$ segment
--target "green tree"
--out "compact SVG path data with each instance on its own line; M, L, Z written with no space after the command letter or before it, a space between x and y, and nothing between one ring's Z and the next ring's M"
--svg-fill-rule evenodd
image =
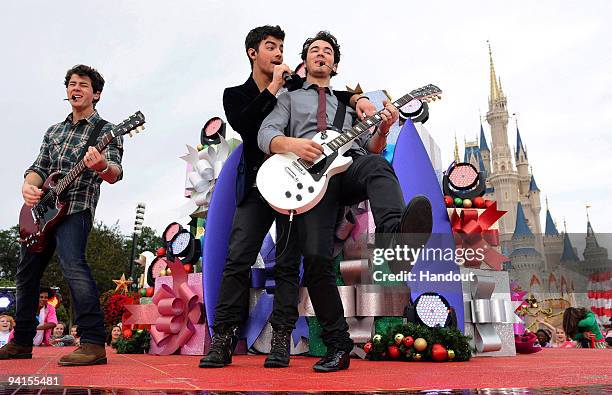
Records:
M19 260L19 255L20 245L18 241L19 235L19 230L18 225L17 225L5 230L0 230L0 280L5 279L13 280L16 273L17 264Z

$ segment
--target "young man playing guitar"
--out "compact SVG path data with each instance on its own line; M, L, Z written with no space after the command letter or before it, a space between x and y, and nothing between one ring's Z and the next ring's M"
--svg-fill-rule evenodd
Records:
M95 149L96 136L101 136L114 126L102 120L95 109L95 104L99 101L105 81L98 71L86 65L77 65L69 70L65 76L66 96L73 110L65 120L50 127L45 134L38 156L32 165L26 170L22 193L26 206L31 207L39 202L43 193L41 188L45 179L55 171L68 172L84 157L84 163L87 168L78 178L62 198L68 205L66 214L46 238L47 244L41 252L33 252L23 245L16 275L16 324L13 340L0 349L0 359L17 359L32 358L32 345L37 325L36 317L41 276L57 247L61 270L70 287L81 343L80 347L70 354L61 357L59 364L64 366L106 364L104 323L97 287L85 258L86 246L100 192L100 184L104 181L113 184L122 178L121 160L123 151L121 138L115 139L102 154Z
M252 73L244 84L224 89L223 103L228 122L242 136L243 150L238 172L236 188L237 206L233 222L230 242L213 325L214 335L210 351L200 362L199 366L203 368L223 367L231 363L232 343L235 339L237 329L247 316L250 266L255 262L263 241L277 214L261 197L255 185L257 171L264 159L264 153L257 147L257 134L262 121L273 109L277 100L277 95L285 83L283 75L292 71L283 61L283 42L285 35L279 26L266 25L252 29L245 39L245 49L251 65ZM273 311L270 321L273 327L272 348L263 366L270 367L286 367L289 363L289 347L290 335L297 319L298 277L299 257L281 251L275 263L275 291ZM358 100L359 96L346 92L335 92L340 101L357 108L358 113L372 115L376 107L367 100Z
M349 355L353 345L348 332L348 328L332 268L335 222L340 204L347 206L369 198L378 233L421 233L428 236L432 229L431 206L425 197L416 197L406 208L399 183L390 165L382 156L378 155L386 145L386 137L391 126L398 118L398 110L390 104L385 102L385 109L379 114L383 121L377 131L367 138L363 134L359 141L354 141L352 148L348 153L354 161L346 171L330 178L326 193L318 204L308 211L293 218L283 216L276 221L282 236L277 242L284 246L287 233L297 233L296 237L290 235L287 248L291 253L303 254L304 278L317 317L322 326L322 338L327 348L327 355L314 365L314 370L322 372L334 371L349 368ZM330 90L330 79L335 74L340 58L339 46L334 36L326 32L319 32L315 37L307 40L303 45L302 58L305 62L307 74L306 81L301 89L281 94L274 109L262 123L258 136L258 143L261 150L269 154L292 152L305 161L314 162L323 152L322 146L311 140L317 131L331 130L332 122L339 130L351 129L354 113L350 109L344 118L344 110ZM341 119L340 127L336 126L336 119Z

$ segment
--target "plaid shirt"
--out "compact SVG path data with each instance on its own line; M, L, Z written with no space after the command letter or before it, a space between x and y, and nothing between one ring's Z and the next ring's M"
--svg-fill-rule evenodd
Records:
M72 113L62 122L51 126L45 134L38 156L32 165L26 170L25 175L31 172L35 172L44 180L51 174L58 171L65 175L82 159L81 154L96 123L102 119L95 110L90 116L77 122L76 124L72 124ZM89 209L93 218L100 193L100 185L104 180L93 170L86 168L68 189L62 199L68 203L67 215ZM121 170L118 180L122 178L121 162L123 151L122 137L120 135L110 143L104 151L105 158L108 164L118 166ZM113 128L113 124L107 123L99 133L98 140Z

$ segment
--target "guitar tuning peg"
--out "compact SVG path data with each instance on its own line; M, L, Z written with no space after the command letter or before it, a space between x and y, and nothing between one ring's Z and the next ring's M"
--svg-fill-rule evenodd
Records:
M133 135L131 131L129 132L128 133L129 137L133 137Z

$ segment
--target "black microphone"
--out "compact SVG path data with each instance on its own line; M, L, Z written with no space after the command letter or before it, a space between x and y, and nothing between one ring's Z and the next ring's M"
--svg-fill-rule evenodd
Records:
M303 82L302 78L299 75L295 74L291 74L288 72L283 72L282 77L284 81L285 81L284 86L289 91L293 91L303 86Z
M76 96L74 95L73 95L69 98L62 99L65 101L76 100Z

